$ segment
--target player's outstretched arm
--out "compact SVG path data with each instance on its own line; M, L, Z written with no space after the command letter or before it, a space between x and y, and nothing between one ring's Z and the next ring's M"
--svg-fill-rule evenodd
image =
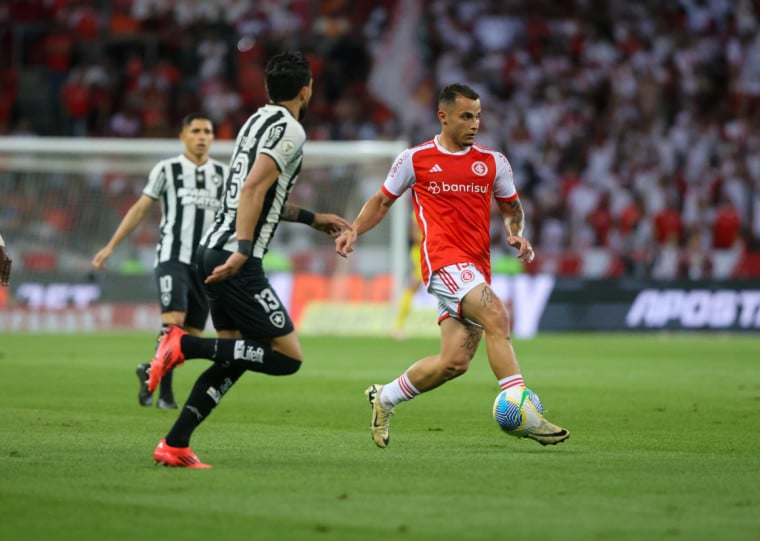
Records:
M155 200L148 196L143 194L130 208L125 215L111 238L106 246L96 253L92 261L92 266L97 270L101 270L105 268L105 261L111 256L113 251L142 221Z
M383 220L395 200L387 196L382 190L378 190L363 206L357 217L349 229L344 230L336 239L336 252L343 257L347 257L348 253L353 252L353 247L359 235L372 229Z
M319 231L326 233L335 239L343 230L351 227L348 221L338 215L330 213L315 213L288 203L287 202L280 218L286 221L303 223Z
M351 228L351 224L343 218L335 214L329 213L316 213L314 221L311 225L313 228L328 234L332 237L335 238L345 230Z

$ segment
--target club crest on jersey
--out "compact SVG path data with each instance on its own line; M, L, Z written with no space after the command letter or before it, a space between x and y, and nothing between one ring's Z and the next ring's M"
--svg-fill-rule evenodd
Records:
M282 152L286 155L289 155L293 153L296 147L294 142L288 139L286 139L282 141L281 148Z
M484 176L488 174L488 166L482 161L477 161L472 164L471 168L472 172L478 176Z
M270 321L275 327L279 328L283 328L285 324L285 317L282 311L277 311L272 313L269 317Z
M222 177L219 175L215 174L211 176L211 179L212 183L216 185L221 184L222 180Z

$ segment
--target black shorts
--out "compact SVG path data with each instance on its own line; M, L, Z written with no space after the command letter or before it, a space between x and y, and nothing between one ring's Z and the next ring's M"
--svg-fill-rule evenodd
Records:
M210 305L212 320L216 331L240 331L244 338L271 339L291 333L295 329L286 308L269 282L262 267L262 260L250 257L237 274L226 280L205 286ZM199 246L195 256L202 281L217 267L227 261L231 252Z
M174 261L158 263L154 269L154 273L158 289L159 303L162 314L171 311L185 312L185 326L204 329L209 311L209 306L203 286L197 271L194 266Z

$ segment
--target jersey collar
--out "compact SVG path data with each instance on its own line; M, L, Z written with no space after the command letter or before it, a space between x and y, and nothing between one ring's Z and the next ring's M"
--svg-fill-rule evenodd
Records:
M438 139L438 135L434 135L434 143L439 151L446 154L453 155L462 155L466 154L471 150L472 146L468 147L463 150L457 152L453 152L446 149L440 144Z

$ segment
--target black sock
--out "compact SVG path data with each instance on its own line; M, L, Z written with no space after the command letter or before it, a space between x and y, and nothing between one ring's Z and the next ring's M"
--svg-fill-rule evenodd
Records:
M173 381L173 370L171 370L165 374L161 380L159 395L162 400L169 402L174 402L173 393L173 389L172 385ZM170 324L163 323L159 334L156 341L156 350L163 332L170 326Z
M173 369L165 373L160 383L160 388L159 397L167 402L174 402L172 382L173 382Z
M283 354L252 339L218 339L202 338L189 335L184 335L181 339L181 349L186 359L193 358L204 358L212 360L218 364L239 367L248 370L273 375L289 375L295 373L301 367L301 361Z
M216 343L217 339L213 338L204 338L187 334L182 336L180 343L182 353L186 359L198 358L213 359L216 348Z
M228 364L232 366L238 366L247 370L273 375L289 375L294 373L301 367L301 361L283 354L252 339L224 340L219 339L217 343L214 361L216 363Z
M166 437L167 445L174 447L188 447L193 432L208 416L216 406L223 396L245 371L243 367L233 366L225 366L214 363L198 377L176 422Z

